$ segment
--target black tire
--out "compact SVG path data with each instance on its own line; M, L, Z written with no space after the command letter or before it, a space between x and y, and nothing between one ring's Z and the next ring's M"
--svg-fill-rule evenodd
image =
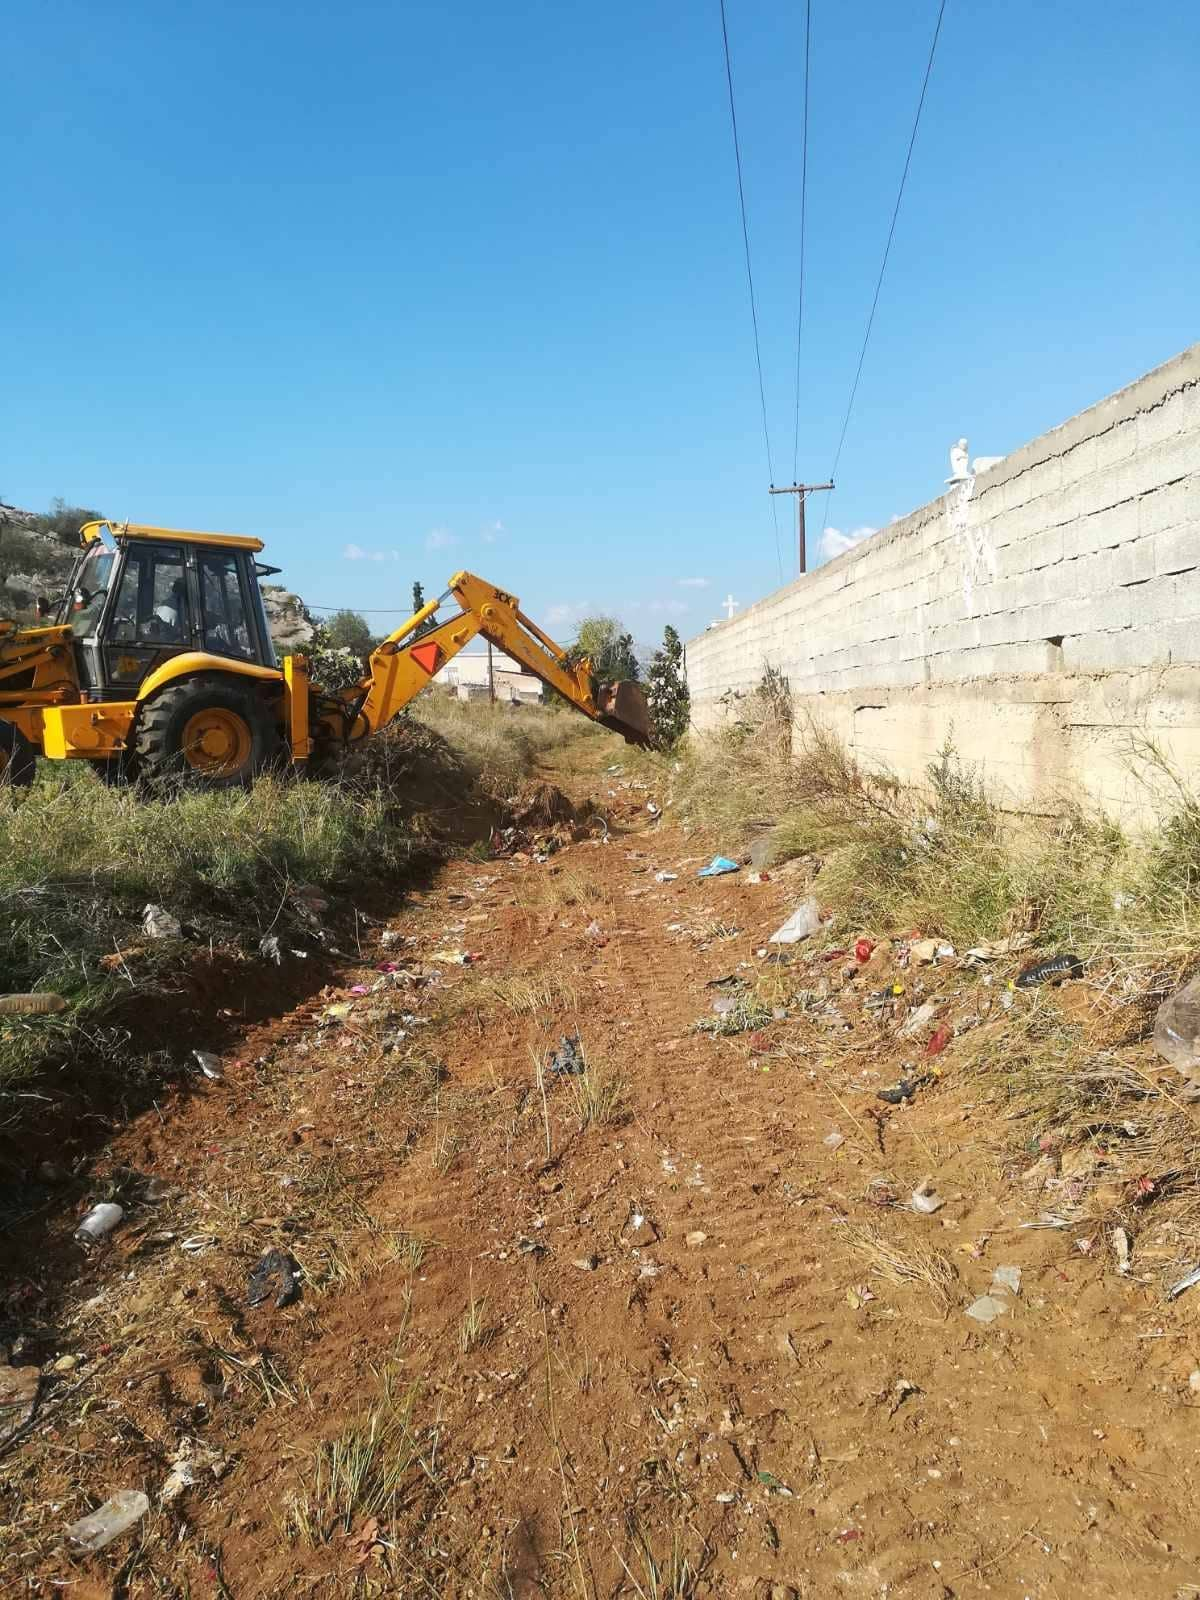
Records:
M280 743L278 725L270 706L261 699L256 688L230 676L211 674L176 682L160 690L140 707L134 741L137 777L153 786L176 785L214 789L245 787L279 759ZM197 728L209 728L203 746L197 742ZM223 755L220 748L223 738L227 747Z
M32 784L36 769L36 752L24 734L11 722L0 720L0 787L25 788Z

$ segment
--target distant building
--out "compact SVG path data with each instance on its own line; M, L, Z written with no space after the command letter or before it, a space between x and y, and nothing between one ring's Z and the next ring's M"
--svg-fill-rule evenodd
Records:
M460 653L435 674L434 682L462 700L487 698L489 691L488 656L485 652ZM523 670L519 663L498 650L493 650L491 658L497 702L540 704L543 699L543 685L539 679Z

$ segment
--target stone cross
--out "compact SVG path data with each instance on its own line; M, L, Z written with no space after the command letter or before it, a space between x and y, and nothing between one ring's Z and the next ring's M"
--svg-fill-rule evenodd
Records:
M733 598L731 592L727 597L725 601L721 603L723 609L725 609L727 614L727 620L732 620L733 616L738 604Z

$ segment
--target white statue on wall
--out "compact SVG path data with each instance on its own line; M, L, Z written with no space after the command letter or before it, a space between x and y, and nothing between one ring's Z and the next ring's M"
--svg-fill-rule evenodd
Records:
M950 459L951 475L946 481L951 484L964 481L970 476L968 456L968 442L966 438L961 438L949 450Z

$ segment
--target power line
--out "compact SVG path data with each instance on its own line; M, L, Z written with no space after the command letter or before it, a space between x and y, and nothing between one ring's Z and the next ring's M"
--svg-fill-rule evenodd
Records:
M911 163L913 152L947 2L941 0L906 156L864 337L850 394L830 478L836 481L838 468L863 368L899 214ZM822 532L827 524L832 494L827 499Z
M768 426L755 290L753 277L740 145L736 114L725 0L719 0L731 123L737 175L737 182L752 324L762 423L769 480L773 485L774 476ZM780 581L783 582L783 566L775 501L771 500L771 506Z
M807 166L808 158L809 94L811 41L811 0L806 0L804 86L801 177L799 271L799 304L797 324L795 387L795 416L793 454L793 483L798 478L798 444L800 405L801 341L803 322L806 239Z

